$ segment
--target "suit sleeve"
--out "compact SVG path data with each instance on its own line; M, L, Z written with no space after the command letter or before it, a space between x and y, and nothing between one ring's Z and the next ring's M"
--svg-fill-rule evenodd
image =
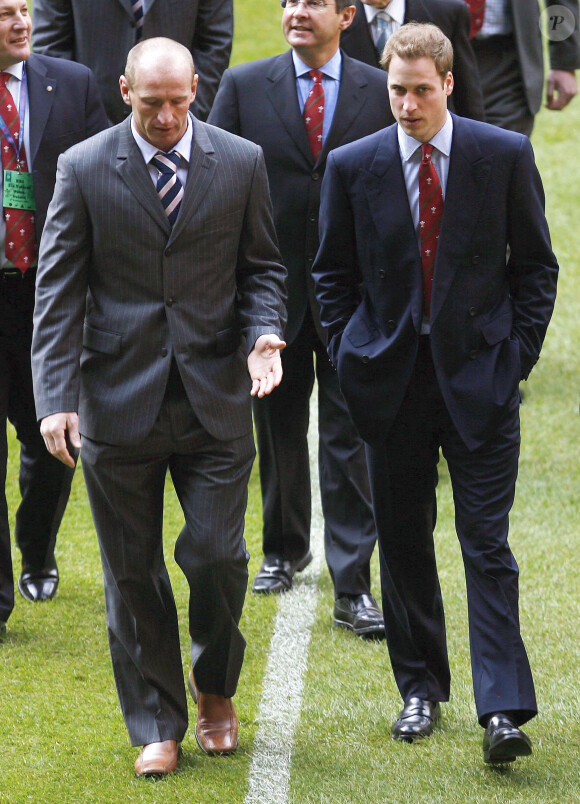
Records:
M210 112L222 75L229 65L233 35L233 0L200 0L196 20L194 39L191 49L196 71L199 75L199 82L194 109L195 114L203 120L206 120Z
M86 138L90 137L109 127L109 123L93 73L89 70L85 107L85 122Z
M239 242L236 273L236 282L238 294L238 313L242 330L245 336L248 354L252 349L258 337L264 334L275 334L282 338L286 320L286 272L277 244L265 162L261 148L257 148L251 184L247 199L243 226Z
M79 366L88 282L88 269L91 246L91 228L80 189L73 169L65 154L59 158L55 191L50 205L41 243L37 275L32 352L32 364L35 399L38 420L57 412L78 411L79 381Z
M574 70L580 68L580 44L579 21L579 4L578 0L558 0L558 4L564 6L574 15L576 22L574 33L561 41L557 41L549 40L549 52L550 66L552 69L573 71ZM546 0L545 5L548 7L554 4Z
M331 360L335 365L342 333L360 301L360 289L361 275L358 267L354 219L347 188L336 161L334 153L330 152L321 189L321 201L319 219L320 246L313 267L313 274L316 295L321 311L321 323L328 333L328 352Z
M483 96L479 79L479 72L473 49L469 39L470 23L470 17L467 5L457 9L457 15L452 39L453 43L454 57L453 73L455 81L453 95L454 108L457 114L476 120L485 120Z
M514 309L514 318L512 334L519 341L521 362L521 378L526 379L537 361L553 310L555 300L558 271L558 264L552 251L549 232L544 210L544 192L528 138L522 137L519 154L512 174L508 204L508 241L510 254L507 267Z
M34 0L33 7L33 27L32 38L33 48L36 53L73 60L75 56L74 23L71 0Z
M236 85L231 70L227 69L223 76L208 119L208 123L235 134L240 135L239 103Z

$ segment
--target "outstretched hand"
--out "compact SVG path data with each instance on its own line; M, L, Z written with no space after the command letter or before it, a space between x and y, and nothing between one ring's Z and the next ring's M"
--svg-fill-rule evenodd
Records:
M251 396L256 396L260 398L271 393L274 388L278 386L282 378L281 350L285 348L286 343L273 334L261 335L256 341L253 349L248 357L248 370L252 381Z

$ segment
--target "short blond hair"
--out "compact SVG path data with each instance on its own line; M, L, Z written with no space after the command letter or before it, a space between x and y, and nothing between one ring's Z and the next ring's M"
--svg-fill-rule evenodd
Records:
M387 40L381 59L381 66L388 71L393 55L405 60L412 60L422 58L431 59L435 64L436 69L443 79L453 68L453 50L451 42L435 24L411 22L404 25Z

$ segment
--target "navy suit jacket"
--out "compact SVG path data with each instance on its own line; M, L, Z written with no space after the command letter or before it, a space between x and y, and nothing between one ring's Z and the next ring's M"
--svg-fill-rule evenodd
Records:
M36 205L35 221L37 240L40 241L48 207L54 191L58 157L65 150L106 128L108 123L92 71L81 65L50 57L32 54L26 62L29 101L28 110L30 125L29 143L30 147L30 169L33 174Z
M502 410L537 360L554 305L558 266L550 245L542 185L527 137L453 115L454 129L444 210L434 274L430 321L432 355L439 385L454 424L469 449L475 449L488 439ZM338 371L340 385L354 421L364 439L375 446L384 440L401 404L415 364L423 315L422 269L417 237L407 199L396 130L394 126L334 151L329 158L322 191L320 218L321 246L313 270L322 323L329 332L329 354Z
M320 188L328 154L331 149L372 133L387 125L391 120L385 72L343 56L340 90L331 128L325 140L323 151L314 164L298 102L295 73L291 50L281 55L240 65L225 72L208 122L259 144L264 152L273 204L275 225L284 262L288 271L288 321L285 337L290 344L299 332L310 299L314 321L318 323L318 311L313 292L311 269L318 247L318 214L320 199Z
M407 0L405 6L405 24L412 21L436 24L450 40L454 51L454 63L453 70L455 85L450 101L450 109L463 116L483 121L485 115L476 59L469 40L470 20L469 12L464 0ZM374 66L379 66L379 62L365 12L364 5L360 0L356 0L356 14L352 23L341 35L341 48L352 57Z

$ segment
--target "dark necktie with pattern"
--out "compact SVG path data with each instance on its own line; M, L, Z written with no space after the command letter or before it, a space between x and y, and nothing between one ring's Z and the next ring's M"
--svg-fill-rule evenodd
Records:
M5 206L3 212L6 226L5 237L5 250L6 258L23 273L35 263L37 250L33 211ZM7 82L11 75L0 71L0 114L14 141L18 146L20 133L20 117L13 98L7 87ZM2 156L2 167L4 171L17 171L21 173L28 173L24 143L20 144L18 154L6 137L2 136L1 140Z
M323 147L323 140L324 104L325 100L322 79L323 74L318 70L312 70L308 72L314 82L313 86L306 100L303 115L307 135L314 161L318 159Z
M429 319L434 267L443 210L443 199L442 190L439 178L431 159L434 146L429 144L421 145L422 159L419 171L419 219L424 295L424 307L425 317Z
M465 0L469 8L471 17L471 28L469 36L472 38L481 31L482 25L483 27L486 0Z
M160 173L156 184L156 188L170 224L173 225L177 217L184 192L183 186L177 175L177 170L180 164L180 156L175 150L168 153L158 151L156 155L150 161Z
M134 16L135 22L136 38L136 42L139 42L141 40L143 32L143 17L144 13L143 4L144 0L135 0L132 3L132 8Z

